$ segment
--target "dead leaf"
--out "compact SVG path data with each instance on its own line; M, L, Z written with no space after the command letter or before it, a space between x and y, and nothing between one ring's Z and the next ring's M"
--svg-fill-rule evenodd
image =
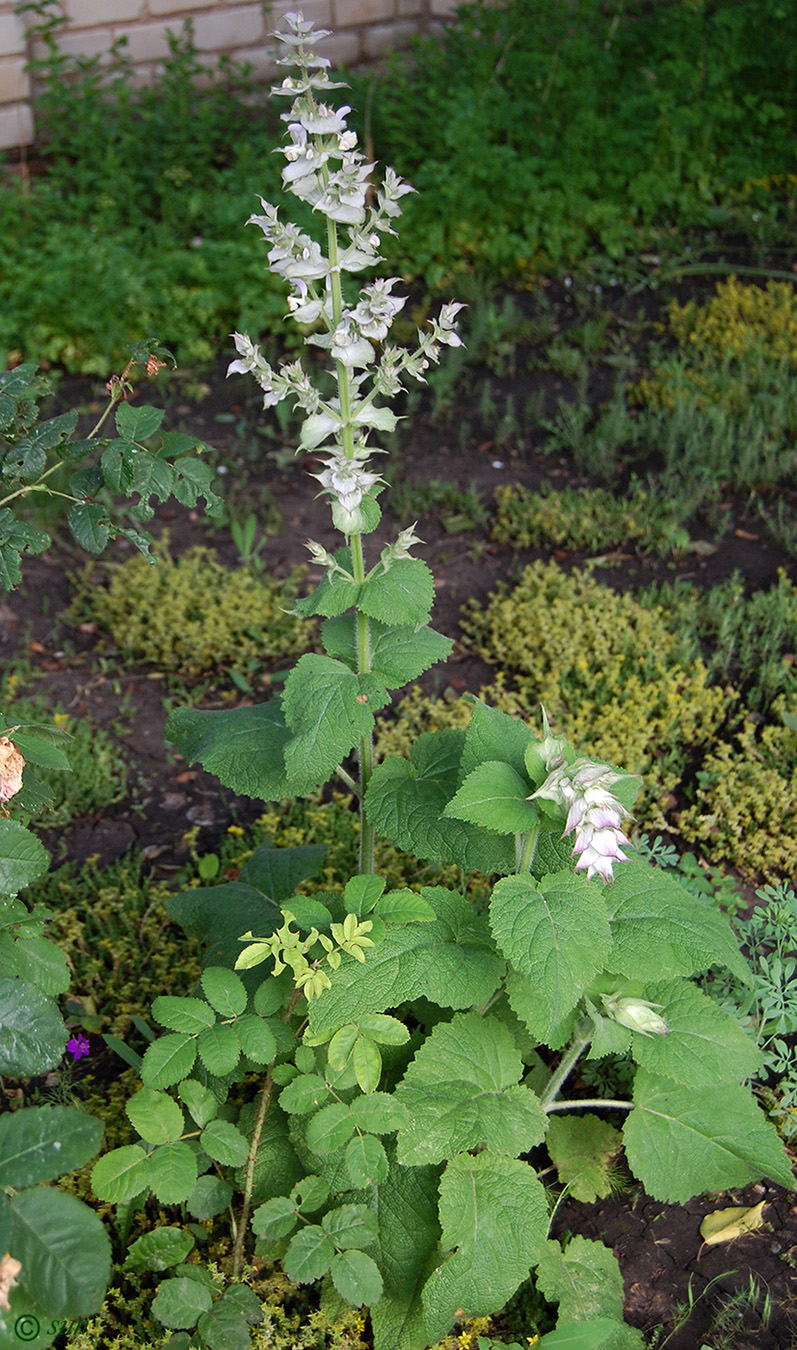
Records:
M0 1260L0 1310L10 1311L8 1296L17 1283L17 1278L22 1268L21 1263L6 1252Z
M767 1202L764 1200L754 1207L733 1207L714 1211L704 1218L699 1231L705 1245L714 1245L733 1240L749 1232L755 1231L763 1226L763 1210Z
M755 542L759 541L761 535L750 532L740 528L735 528L734 533L735 537L739 538L746 541Z
M25 760L14 744L7 737L0 737L0 803L7 801L19 792L22 786L22 771L25 765Z

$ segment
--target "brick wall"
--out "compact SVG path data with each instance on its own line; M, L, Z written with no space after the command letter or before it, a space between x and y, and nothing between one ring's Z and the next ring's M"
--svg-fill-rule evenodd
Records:
M167 30L179 31L185 17L193 19L196 48L210 63L223 52L250 64L265 82L275 75L269 38L285 12L299 9L319 27L332 29L334 36L327 40L322 51L335 64L369 61L402 44L415 31L454 9L458 0L275 0L271 4L256 0L60 0L69 23L59 34L59 47L68 54L89 56L105 53L116 38L127 38L126 50L143 81L150 77L159 60L168 54ZM26 146L35 140L35 125L31 102L31 81L24 68L36 45L25 31L35 20L15 14L16 0L0 0L0 149Z

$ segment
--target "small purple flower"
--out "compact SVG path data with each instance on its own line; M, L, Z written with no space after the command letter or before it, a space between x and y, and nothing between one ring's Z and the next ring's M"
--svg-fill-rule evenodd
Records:
M90 1052L90 1044L88 1039L80 1033L76 1037L72 1037L67 1043L66 1050L70 1053L75 1061L84 1056L88 1056Z

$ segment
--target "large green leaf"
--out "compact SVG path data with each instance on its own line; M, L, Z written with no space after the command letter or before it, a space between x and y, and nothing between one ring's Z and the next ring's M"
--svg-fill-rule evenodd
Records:
M473 706L473 715L466 731L461 767L462 776L468 776L476 767L485 762L499 760L511 766L522 779L526 778L525 751L533 737L524 722L498 709L490 707L471 695L467 695L465 701Z
M15 1194L10 1203L10 1229L7 1247L22 1264L20 1284L36 1304L47 1309L50 1316L58 1318L85 1318L99 1311L107 1287L111 1266L111 1246L103 1225L91 1209L75 1196L48 1186L36 1186Z
M605 890L614 944L610 964L612 970L631 979L646 981L693 975L717 964L724 964L741 980L749 982L750 975L728 921L709 901L691 894L670 874L647 863L631 860L615 869L614 883Z
M496 954L485 922L462 895L441 887L425 888L421 892L438 916L433 922L403 927L389 927L381 943L367 954L364 965L344 954L340 968L332 976L332 987L310 1005L310 1024L316 1034L331 1033L364 1013L385 1011L406 1001L425 996L443 1007L466 1008L485 1002L496 989L504 972L504 961Z
M446 808L445 815L450 818L464 820L500 834L511 834L528 831L539 822L537 807L529 800L530 786L525 778L521 777L512 766L501 761L494 760L484 762L471 771Z
M432 666L448 657L454 642L428 627L391 626L372 619L370 623L371 669L388 689L394 689L415 679ZM346 615L327 620L322 626L322 639L328 655L343 661L352 669L357 669L358 657L355 615Z
M668 1027L668 1035L647 1035L632 1031L631 1047L634 1058L657 1076L669 1078L679 1087L708 1088L715 1085L739 1083L753 1076L760 1068L762 1060L761 1052L736 1019L690 983L677 980L648 986L644 994L647 999L661 1005L661 1014Z
M194 1328L201 1315L211 1308L213 1300L210 1290L197 1280L179 1276L162 1281L158 1287L152 1306L152 1313L163 1325L171 1329Z
M374 713L390 701L384 685L372 674L357 675L341 662L326 656L310 653L301 658L286 680L283 698L285 720L295 735L285 748L285 765L293 793L302 794L313 790L325 781L349 752L374 726Z
M769 1123L748 1089L732 1084L696 1090L692 1087L679 1088L641 1068L634 1084L634 1108L624 1128L625 1151L630 1166L652 1196L664 1202L683 1203L700 1193L740 1186L766 1175L789 1189L795 1185L790 1163L774 1126Z
M280 701L276 699L268 703L226 711L211 711L183 708L173 711L167 720L165 730L166 738L173 741L189 763L198 762L234 792L267 801L278 801L292 792L285 770L285 749L292 736L282 713Z
M66 1027L54 1003L35 986L23 980L0 977L0 1074L29 1078L55 1067L63 1056L68 1035Z
M244 946L239 940L245 932L252 932L259 937L268 937L283 923L282 912L275 903L256 889L239 881L223 883L212 887L189 890L168 898L165 903L167 912L184 930L188 936L200 938L207 949L204 958L208 964L219 965L226 959L232 965Z
M549 1218L545 1191L528 1163L484 1151L475 1157L467 1154L451 1158L441 1179L439 1208L443 1246L456 1251L434 1271L423 1292L427 1327L431 1341L445 1335L459 1316L482 1317L501 1307L527 1277L531 1266L535 1264L546 1240Z
M399 1167L391 1151L389 1177L369 1194L369 1203L376 1217L379 1231L379 1262L384 1281L384 1295L370 1310L375 1350L423 1350L431 1342L427 1337L421 1290L439 1259L438 1183L440 1171L437 1167Z
M446 863L456 863L464 869L503 874L515 870L514 839L501 837L466 822L444 818L443 812L459 786L459 766L466 734L453 728L438 732L421 734L412 745L409 760L391 756L377 766L367 789L365 801L367 817L377 830L403 849L422 859Z
M644 1342L640 1332L623 1324L623 1282L618 1263L612 1252L601 1243L576 1235L563 1250L557 1241L547 1241L540 1257L537 1274L539 1288L547 1300L559 1303L559 1326L575 1323L587 1325L607 1317L614 1319L618 1325L609 1338L598 1341L602 1350L643 1350Z
M604 965L611 947L611 936L602 887L569 869L535 882L529 875L505 877L494 887L490 908L490 924L498 946L520 975L527 977L533 992L533 1022L527 1023L533 1034L546 1041ZM522 1008L510 997L513 1007L525 1021L530 1009L524 1004Z
M0 894L12 896L35 880L46 871L49 864L49 857L44 847L32 833L17 822L0 816Z
M360 588L357 583L338 572L327 571L316 589L308 596L297 602L294 612L301 617L309 617L314 615L333 617L341 615L356 605ZM350 548L341 548L336 551L334 557L340 567L351 573L352 565L352 557Z
M0 1119L0 1187L12 1187L17 1190L36 1184L53 1180L84 1165L96 1155L102 1142L103 1126L100 1120L76 1108L61 1106L32 1106L25 1109L3 1115Z
M518 1084L525 1070L510 1029L494 1017L465 1013L455 1015L451 1022L438 1024L420 1048L395 1092L396 1099L407 1109L409 1121L398 1129L397 1144L399 1163L416 1165L441 1162L455 1154L486 1145L492 1152L516 1156L531 1149L544 1138L548 1120L534 1092Z
M434 579L428 566L419 559L409 558L394 561L387 572L379 570L361 586L357 602L358 608L371 617L387 625L406 625L415 627L426 623L434 598Z
M264 842L256 848L241 869L239 875L240 881L269 897L278 905L293 895L298 885L304 880L319 875L327 850L327 845L306 845L294 847L274 847Z

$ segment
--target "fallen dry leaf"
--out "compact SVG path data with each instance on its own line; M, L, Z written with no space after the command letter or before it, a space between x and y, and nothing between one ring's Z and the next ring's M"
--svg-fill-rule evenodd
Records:
M22 784L22 771L25 765L25 760L14 744L7 737L0 737L0 803L7 801L21 790Z
M714 1245L732 1240L763 1226L763 1210L767 1201L761 1201L758 1205L751 1207L731 1207L712 1212L704 1218L699 1231L705 1245Z

